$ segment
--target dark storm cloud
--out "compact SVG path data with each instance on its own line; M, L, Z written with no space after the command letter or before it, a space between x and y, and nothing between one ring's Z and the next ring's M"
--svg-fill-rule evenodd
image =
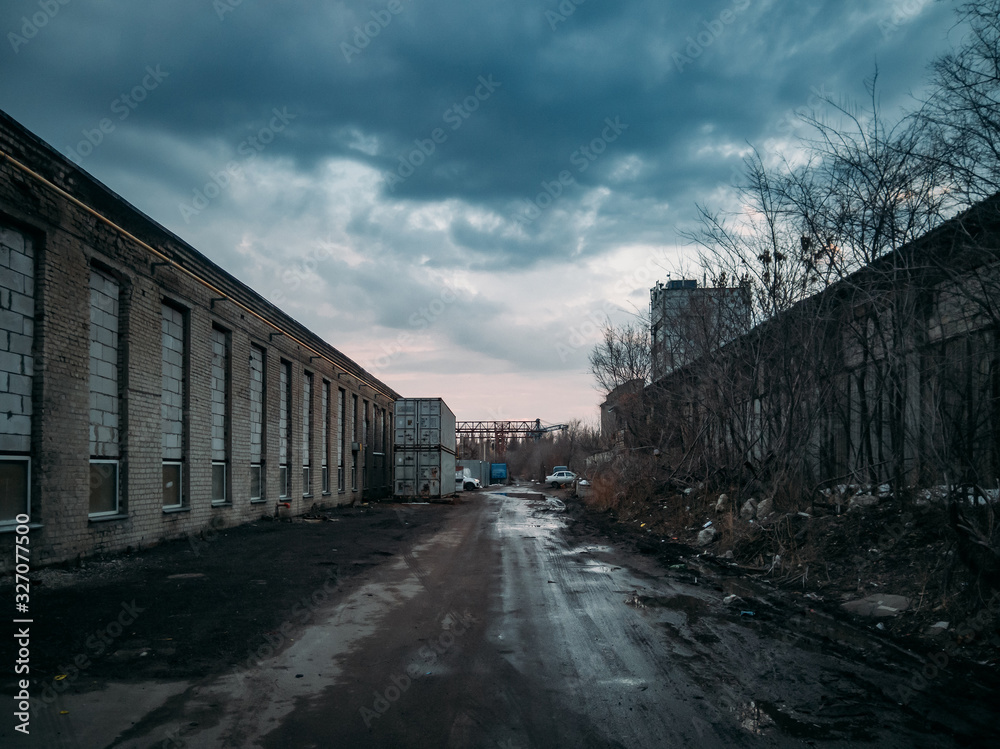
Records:
M675 176L701 166L692 160L692 136L705 121L715 124L717 134L740 142L757 137L774 111L797 105L818 82L844 77L856 91L858 78L870 74L880 46L899 46L912 30L904 27L886 39L864 2L828 3L818 7L735 0L694 5L656 2L543 2L415 3L404 0L365 3L260 3L247 0L220 14L218 2L190 2L159 6L121 2L67 4L36 37L6 60L12 73L4 99L24 100L44 81L49 107L59 101L62 141L94 123L115 96L135 85L146 65L162 65L172 76L161 92L144 102L135 116L144 128L154 125L183 138L225 141L235 146L261 126L273 106L284 106L299 116L295 136L274 145L273 155L290 155L305 170L328 156L348 156L389 173L438 127L448 136L422 166L384 198L438 200L454 197L495 207L535 194L540 184L572 166L569 159L598 135L605 117L618 117L629 125L628 136L586 171L572 174L580 189L603 185L615 160L633 153L657 169L640 187L672 200L690 188ZM500 83L485 102L473 100L481 75ZM377 139L379 151L367 155L352 145L356 133ZM17 28L18 10L8 6L6 27ZM923 33L938 34L938 27L924 25ZM26 13L37 4L20 3Z
M789 148L806 131L797 115L826 116L825 95L852 106L865 96L864 82L878 68L883 107L895 109L919 91L927 62L941 49L952 20L952 3L909 0L792 3L773 0L713 0L704 3L600 0L348 0L344 2L194 0L160 3L11 0L0 11L7 47L0 52L0 107L143 208L266 295L287 288L274 280L273 259L297 256L330 235L359 256L331 258L317 269L311 293L367 323L405 332L413 328L413 315L436 298L443 277L457 268L472 274L530 272L593 260L624 246L660 247L675 243L698 202L709 202L736 177L749 142L764 148ZM502 319L523 302L514 288L508 307L471 292L435 321L441 339L460 350L499 357L529 369L579 366L579 360L552 362L552 342L571 336L572 319L547 321L536 336ZM234 163L241 174L217 197L192 213L199 190ZM312 297L287 294L306 321ZM287 113L287 126L270 134L276 111ZM570 299L576 291L554 284L551 291ZM331 162L351 175L330 176ZM153 88L149 70L163 71Z

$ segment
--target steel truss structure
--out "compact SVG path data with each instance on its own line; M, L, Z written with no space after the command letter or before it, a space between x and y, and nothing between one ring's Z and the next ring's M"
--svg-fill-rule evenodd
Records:
M543 434L554 431L563 431L568 429L568 425L562 424L542 426L540 418L533 421L460 421L456 423L456 437L459 442L465 437L493 442L495 453L499 458L505 454L509 441L517 437L530 438L538 441Z

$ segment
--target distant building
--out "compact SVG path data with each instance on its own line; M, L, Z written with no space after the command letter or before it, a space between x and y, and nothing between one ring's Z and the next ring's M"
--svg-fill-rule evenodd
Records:
M675 370L720 347L748 330L750 323L750 297L746 288L721 288L699 287L696 280L681 279L658 283L651 290L651 380L655 382Z
M646 383L641 379L632 379L620 385L610 392L600 407L601 423L601 435L616 448L621 448L625 446L627 429L641 413L641 395Z

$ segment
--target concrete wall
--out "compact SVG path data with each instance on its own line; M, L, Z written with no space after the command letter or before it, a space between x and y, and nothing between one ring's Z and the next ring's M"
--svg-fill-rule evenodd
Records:
M684 472L736 484L755 478L798 482L803 490L832 483L888 483L925 486L945 481L975 481L990 487L1000 476L1000 223L1000 196L977 206L896 253L883 258L759 326L750 333L657 380L646 390L644 406L633 421L646 429L645 440L662 440L668 460L685 464Z
M12 519L21 512L30 513L33 566L153 544L161 540L243 523L274 512L278 496L279 432L279 367L285 361L292 372L288 438L291 512L360 501L364 496L349 485L355 413L344 413L345 490L337 489L338 391L391 415L397 393L82 171L8 117L0 116L0 486L0 545L12 544ZM373 429L369 445L359 445L358 470L367 478L367 497L388 490L390 461L376 454ZM311 495L303 496L303 382L311 374L309 462L313 470ZM164 457L181 460L182 501L177 508L164 507ZM108 489L100 482L114 480L117 467L117 512L91 504L92 489ZM261 501L250 499L252 449L259 452L265 487ZM327 422L331 492L321 492L322 426ZM213 460L225 464L225 502L212 503ZM20 506L17 484L23 466L30 466L30 507ZM327 383L331 393L325 421L319 394ZM91 459L111 460L96 471ZM251 363L251 345L264 360ZM250 380L255 371L261 380L255 392ZM250 418L254 405L260 417L255 425ZM14 554L3 554L1 564L9 564Z

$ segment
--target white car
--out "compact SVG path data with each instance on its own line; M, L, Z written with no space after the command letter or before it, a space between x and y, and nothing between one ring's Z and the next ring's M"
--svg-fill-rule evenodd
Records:
M545 483L550 485L554 488L558 488L567 484L570 484L574 482L576 478L576 474L568 470L561 470L545 477Z
M481 488L481 483L479 479L475 478L461 470L457 470L455 475L456 477L456 490L472 491Z

